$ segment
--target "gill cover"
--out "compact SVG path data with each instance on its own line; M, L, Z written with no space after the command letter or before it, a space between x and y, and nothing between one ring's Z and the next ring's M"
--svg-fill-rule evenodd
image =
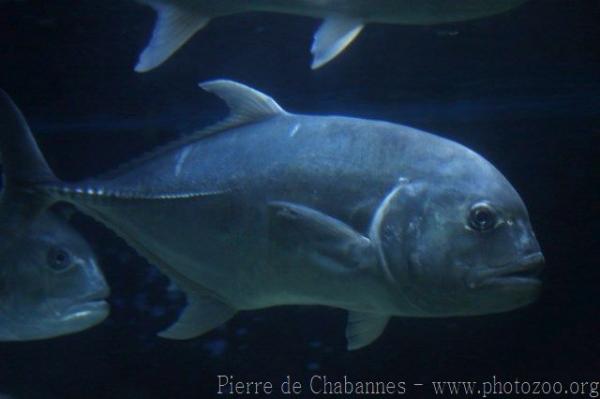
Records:
M424 187L420 183L411 181L405 178L400 178L397 185L385 196L375 213L369 231L369 237L376 249L380 266L389 282L394 284L407 285L406 280L403 276L410 254L409 241L408 237L418 226L415 219L419 218L417 208L419 204L417 200Z

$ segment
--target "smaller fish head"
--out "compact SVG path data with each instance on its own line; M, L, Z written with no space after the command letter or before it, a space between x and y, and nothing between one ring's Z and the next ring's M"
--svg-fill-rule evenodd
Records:
M486 164L486 173L475 173L464 180L454 181L444 178L437 181L415 181L397 193L382 223L381 246L393 283L398 285L403 301L410 303L418 313L434 316L475 315L508 311L531 303L539 295L541 283L538 277L544 261L539 245L532 230L527 211L518 194L500 173Z
M103 321L109 314L108 304L103 300L109 295L109 289L92 250L84 239L64 221L51 213L45 212L28 229L12 240L11 245L5 246L0 254L0 341L14 341L44 339L82 331Z

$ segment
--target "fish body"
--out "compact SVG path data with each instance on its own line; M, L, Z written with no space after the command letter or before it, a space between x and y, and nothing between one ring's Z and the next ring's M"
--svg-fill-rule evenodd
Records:
M527 0L257 0L253 1L237 0L226 1L214 0L140 0L140 2L151 6L158 12L158 20L151 41L141 55L135 70L143 73L161 64L199 30L203 28L211 18L245 12L271 12L307 16L325 20L315 35L311 51L314 57L311 68L316 69L328 62L345 49L356 37L367 23L378 23L420 25L430 25L469 20L493 15L507 11L525 2Z
M245 12L270 12L321 18L340 15L361 19L366 23L387 23L425 25L470 20L500 13L509 10L526 1L526 0L402 0L255 0L251 1L241 0L233 0L225 2L218 0L170 0L165 1L200 13L204 12L208 15L220 16Z
M170 338L183 339L198 336L233 317L237 311L296 304L326 305L349 310L348 346L351 350L367 345L380 335L391 316L429 317L475 315L509 310L533 302L541 287L535 275L520 276L516 273L538 272L543 258L531 228L524 204L510 183L488 161L461 145L415 129L391 123L336 116L327 117L289 114L267 95L235 82L223 80L204 83L201 87L222 97L232 110L229 118L129 163L100 177L73 184L51 181L36 185L54 201L67 201L109 227L186 291L188 304L177 322L160 335Z

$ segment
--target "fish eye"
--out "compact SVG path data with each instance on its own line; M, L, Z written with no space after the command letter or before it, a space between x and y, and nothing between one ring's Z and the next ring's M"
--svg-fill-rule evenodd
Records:
M54 247L48 252L47 257L47 266L52 270L56 272L63 272L69 269L72 265L72 260L70 254L62 248Z
M481 232L488 231L492 229L496 226L497 222L497 216L495 210L488 204L484 202L480 202L473 205L470 210L468 224L471 229Z

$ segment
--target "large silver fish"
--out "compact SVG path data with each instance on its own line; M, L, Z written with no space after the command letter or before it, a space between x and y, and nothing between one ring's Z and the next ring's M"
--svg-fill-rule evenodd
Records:
M411 128L390 123L344 117L296 115L284 111L271 97L233 81L219 80L200 85L225 100L231 111L229 118L127 164L99 178L72 184L58 181L46 165L25 125L0 137L1 151L16 154L15 164L34 165L14 183L42 207L57 201L67 201L115 231L151 263L157 266L186 292L188 304L177 322L160 335L183 340L198 336L229 320L237 311L296 304L325 305L349 310L347 334L349 350L367 345L380 335L391 316L426 317L477 315L510 310L531 303L541 290L537 273L544 262L523 202L509 182L485 159L457 143Z
M395 24L428 25L468 20L494 15L512 9L528 0L225 0L137 0L153 7L159 16L151 40L140 56L135 71L142 72L151 70L164 62L190 38L213 18L242 12L261 11L300 15L325 19L315 34L311 50L314 58L311 67L315 69L330 61L345 49L357 37L366 23L384 23Z
M95 255L85 240L59 215L48 210L37 217L31 224L0 251L0 341L23 341L45 339L75 333L91 327L103 321L109 314L108 304L103 300L109 295L109 288L98 266ZM3 235L2 240L8 239Z

